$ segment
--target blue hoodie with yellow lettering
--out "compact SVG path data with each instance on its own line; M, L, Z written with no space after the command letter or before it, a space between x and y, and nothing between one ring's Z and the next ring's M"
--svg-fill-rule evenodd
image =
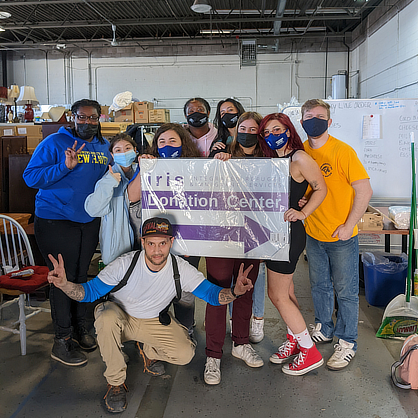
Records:
M73 135L70 128L61 127L58 132L47 137L37 146L31 159L23 174L23 178L28 186L39 190L36 196L35 207L35 213L39 218L59 220L69 220L75 222L86 223L95 219L88 215L84 208L85 198L94 191L95 184L105 173L112 158L109 149L109 143L105 139L103 145L96 136L89 142ZM75 140L77 143L76 150L85 144L85 146L78 156L78 163L72 171L65 166L65 151L73 146Z

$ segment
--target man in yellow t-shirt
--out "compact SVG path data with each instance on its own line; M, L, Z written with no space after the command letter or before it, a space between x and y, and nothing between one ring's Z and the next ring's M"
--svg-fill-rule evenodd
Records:
M359 302L358 296L359 286L358 263L359 259L357 223L364 213L372 195L372 191L368 175L353 149L348 145L329 135L328 130L331 124L329 104L319 99L311 99L302 105L302 125L309 138L304 144L305 150L318 164L323 174L328 190L327 196L322 203L304 222L307 235L306 247L312 296L315 310L315 327L312 333L312 338L316 343L331 342L334 336L338 338L334 353L327 362L328 369L339 370L347 366L357 351L357 331ZM332 317L334 306L334 291L338 302L337 320L335 326Z

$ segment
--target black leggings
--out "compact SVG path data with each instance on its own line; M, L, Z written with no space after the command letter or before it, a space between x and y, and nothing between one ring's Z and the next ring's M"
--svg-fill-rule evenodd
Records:
M79 223L66 220L52 220L35 217L34 226L36 240L39 248L50 270L54 269L47 255L52 254L56 260L59 254L63 256L67 280L76 283L85 283L87 279L87 274L91 259L97 246L100 226L100 217L88 223ZM62 338L71 335L71 327L79 327L85 325L86 304L72 300L59 289L51 284L50 295L51 312L56 338Z

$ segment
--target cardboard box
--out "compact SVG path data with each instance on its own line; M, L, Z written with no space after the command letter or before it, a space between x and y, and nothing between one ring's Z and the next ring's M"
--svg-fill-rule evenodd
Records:
M365 213L362 217L357 224L360 230L367 230L378 231L383 230L383 215L376 209L369 205Z
M148 115L148 111L154 107L153 103L148 102L136 102L132 103L119 111L115 112L115 119L114 117L115 122L145 123L149 123Z
M27 136L29 140L29 138L38 139L42 139L42 125L17 125L16 127L16 131L17 135Z
M170 122L170 110L166 109L155 109L153 110L149 110L149 123L166 123Z
M129 122L134 123L134 107L133 103L120 110L115 112L114 122Z
M149 123L149 114L148 112L154 108L154 104L151 102L144 101L142 102L135 102L134 105L134 117L135 123Z
M0 136L15 136L17 135L16 126L1 126L0 129Z

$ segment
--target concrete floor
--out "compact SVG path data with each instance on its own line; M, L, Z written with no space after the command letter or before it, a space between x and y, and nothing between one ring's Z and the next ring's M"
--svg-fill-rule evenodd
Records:
M375 335L381 321L383 309L368 306L362 291L360 306L358 351L348 368L338 372L330 371L324 366L303 376L288 376L281 372L281 366L269 363L268 359L285 338L285 325L270 302L266 301L264 341L253 346L266 362L262 368L252 370L243 362L231 356L231 339L228 333L225 339L224 354L221 364L222 380L219 386L207 386L203 380L205 337L203 326L205 304L199 300L196 307L196 333L198 344L195 357L188 366L166 366L167 374L161 377L150 377L142 372L142 363L133 343L128 343L125 348L130 358L127 380L129 406L122 416L147 418L210 417L225 418L250 416L269 417L357 417L390 418L417 417L418 393L398 389L392 385L390 378L390 365L398 358L402 341L377 339ZM49 313L42 313L28 320L27 355L21 356L18 336L0 331L0 417L20 418L27 417L101 417L110 416L103 406L106 383L103 376L104 366L98 350L88 354L89 362L85 367L71 368L50 359L53 334ZM295 274L296 292L307 323L312 323L314 318L306 263L302 258ZM318 346L326 361L333 351L332 343Z

